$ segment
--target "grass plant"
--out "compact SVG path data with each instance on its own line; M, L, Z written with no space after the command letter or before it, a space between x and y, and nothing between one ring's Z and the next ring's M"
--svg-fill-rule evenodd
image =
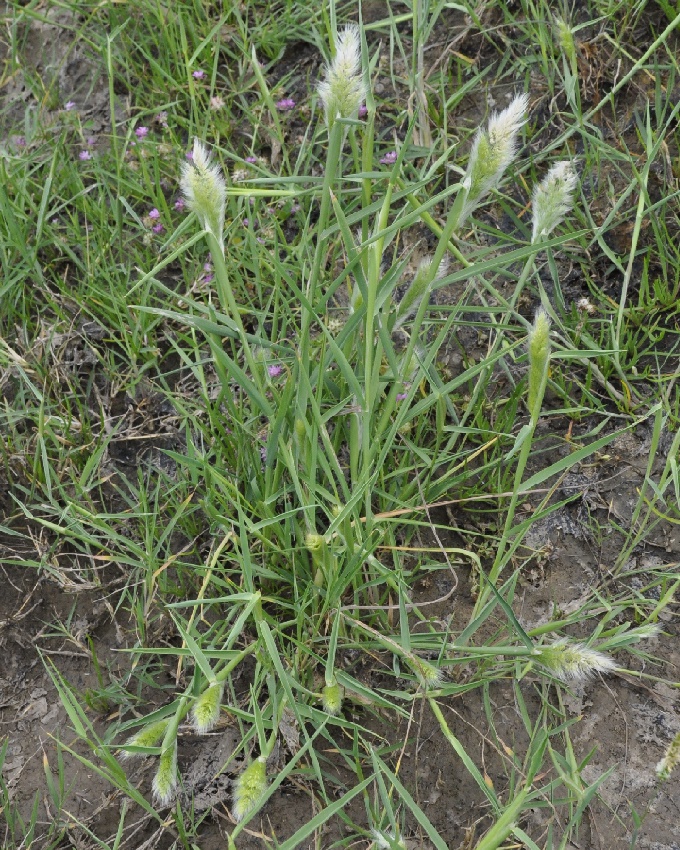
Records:
M575 20L541 0L477 7L418 1L366 22L366 11L333 2L311 9L290 0L213 6L186 0L169 7L143 0L137 4L61 2L104 79L106 129L97 135L87 111L34 80L40 104L0 156L0 284L1 466L9 501L2 534L32 543L30 556L5 555L4 568L29 570L69 591L99 593L126 633L126 673L105 672L93 643L79 644L96 669L97 689L81 692L44 658L76 738L57 742L57 775L45 760L49 825L40 826L38 801L26 820L0 781L6 847L57 846L73 828L94 847L129 847L127 811L139 812L151 841L198 848L205 823L192 806L183 753L185 741L237 728L239 744L219 768L232 778L232 798L220 814L228 847L261 830L272 847L405 847L413 835L445 850L443 831L399 771L411 737L395 741L389 725L425 717L473 786L484 816L474 848L492 850L508 841L543 850L570 846L609 772L589 781L575 752L564 696L574 684L614 675L663 680L644 643L657 636L680 583L676 564L646 574L644 593L630 590L631 558L652 535L679 522L677 349L678 109L666 101L678 75L674 10L659 28L648 4L590 0ZM647 468L609 578L567 613L556 608L540 627L523 626L518 607L531 530L576 498L562 483L583 465L603 463L617 441L649 427ZM127 801L111 837L68 814L64 753L81 762ZM453 704L478 699L499 769L496 784L456 726ZM29 73L23 33L44 19L37 3L13 3L5 16L13 39L4 74ZM303 789L313 806L289 836L267 826L268 808L282 787ZM505 743L492 699L501 684L512 690L522 744ZM615 125L641 79L647 88L629 128ZM465 619L440 613L462 582L468 587ZM432 615L417 583L432 576L443 590ZM630 33L644 26L652 40L639 50ZM488 66L455 48L478 44ZM578 269L580 300L569 289L570 267ZM546 814L535 834L527 823L532 810ZM430 58L450 39L451 61ZM622 75L611 81L608 62L623 62ZM462 521L470 515L488 520L474 531ZM675 740L662 779L678 761ZM589 53L602 42L607 63ZM469 100L474 120L458 119Z

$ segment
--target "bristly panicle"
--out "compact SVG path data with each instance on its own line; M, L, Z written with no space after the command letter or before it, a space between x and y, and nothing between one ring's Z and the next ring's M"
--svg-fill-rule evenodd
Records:
M338 34L335 45L335 57L325 69L325 79L318 85L318 92L324 107L326 121L329 131L337 119L357 118L359 109L366 96L366 91L361 70L361 47L358 27L351 25Z

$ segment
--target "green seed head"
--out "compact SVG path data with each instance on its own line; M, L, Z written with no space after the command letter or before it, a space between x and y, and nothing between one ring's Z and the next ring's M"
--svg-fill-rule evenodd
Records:
M163 738L169 723L169 719L164 719L146 725L138 732L126 741L125 746L150 747L156 747ZM143 754L138 752L122 751L121 758L125 760Z
M175 740L171 745L164 749L160 756L158 770L153 780L152 787L154 796L160 805L168 805L171 801L174 795L177 785L177 746Z
M308 533L305 537L305 546L313 555L317 555L321 553L325 546L325 541L323 536L315 533Z
M435 688L440 685L443 679L442 672L431 664L423 659L416 656L409 656L405 659L424 689L428 689Z
M536 314L534 323L530 330L528 343L529 353L529 378L528 401L529 412L533 417L538 415L538 409L541 405L548 371L550 355L550 320L546 312L541 307Z
M234 801L233 813L235 820L240 821L252 812L257 806L267 787L266 764L266 759L260 756L250 764L239 777L236 783L233 797Z
M192 709L192 720L195 731L199 734L204 734L211 730L219 720L224 684L219 682L213 682L197 699Z
M576 59L576 47L573 30L565 20L559 16L555 16L553 20L555 40L558 49L567 59L572 65Z
M334 716L340 713L342 706L344 690L336 681L325 686L322 691L322 701L324 710L329 714Z

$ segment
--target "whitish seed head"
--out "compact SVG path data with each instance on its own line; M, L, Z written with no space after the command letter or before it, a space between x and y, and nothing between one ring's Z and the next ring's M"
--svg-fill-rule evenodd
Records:
M573 207L573 196L577 183L577 176L570 162L562 161L552 166L544 178L534 189L532 208L533 227L532 242L549 235Z
M252 762L238 778L236 782L233 797L233 815L236 820L240 821L256 808L267 787L266 764L266 759L261 756Z
M197 699L192 708L192 720L195 731L199 734L205 734L213 728L219 720L224 684L219 682L213 682Z
M406 846L401 838L398 839L393 830L383 830L373 829L371 831L374 841L374 847L378 850L394 850L394 848L404 848Z
M598 672L604 673L613 670L616 665L614 661L609 655L590 648L581 643L571 642L566 639L561 639L534 649L533 654L535 661L564 681L582 681L587 679Z
M443 679L442 671L423 659L416 656L409 656L405 659L418 679L422 687L426 689L435 688L440 685Z
M470 155L467 172L463 184L467 190L467 195L460 219L461 224L476 207L487 193L498 184L504 172L515 156L519 131L525 122L529 99L527 94L522 94L515 97L508 107L500 113L493 113L486 130L479 130L474 140Z
M335 681L323 687L322 694L322 702L324 710L329 714L334 716L340 713L342 706L344 692L342 687Z
M325 117L329 130L338 118L346 119L357 117L359 108L366 96L366 91L361 72L361 48L358 26L350 25L337 35L335 46L335 57L325 69L325 79L318 85L318 92L324 107Z
M671 773L680 762L680 731L675 736L668 747L664 756L659 762L656 767L656 774L660 780L665 781L670 777Z
M164 719L148 724L125 742L125 746L156 747L163 738L170 719ZM141 755L139 752L121 751L121 758L125 760Z
M175 742L162 751L159 761L159 765L153 780L152 787L153 793L155 798L160 805L164 806L170 803L174 796L177 785L177 747Z
M196 138L194 144L192 161L183 163L180 184L182 192L190 209L196 213L203 228L212 233L221 245L224 225L226 198L226 186L220 167L212 162L206 147Z

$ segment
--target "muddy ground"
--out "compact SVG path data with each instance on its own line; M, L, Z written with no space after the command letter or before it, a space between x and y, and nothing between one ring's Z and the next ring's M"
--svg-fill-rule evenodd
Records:
M90 759L74 732L48 670L57 671L83 702L96 732L103 736L117 717L118 707L101 700L102 682L129 687L129 657L120 652L131 641L132 627L114 608L124 575L113 570L102 573L99 588L84 586L65 569L51 570L45 556L51 542L39 530L18 519L8 491L1 496L2 523L18 534L0 536L0 738L8 743L3 775L14 804L26 819L38 800L37 848L55 810L46 775L59 776L58 741ZM571 487L579 493L565 508L533 527L528 543L536 553L525 569L516 611L524 627L533 627L577 608L595 587L614 596L621 590L643 592L655 573L676 574L680 557L679 526L661 524L631 556L636 574L632 588L611 573L623 542L619 529L629 522L645 472L651 435L646 425L614 443L605 462L573 469ZM572 689L566 700L570 717L582 719L572 727L577 762L592 753L582 775L591 783L611 768L612 772L584 817L574 849L619 850L632 846L633 816L653 804L636 838L640 850L677 850L680 846L680 786L676 780L665 783L657 794L654 768L674 734L680 731L680 696L667 684L615 674ZM400 762L400 778L451 848L470 847L488 824L480 792L453 752L445 747L431 715L417 706L410 720L366 714L362 722L376 735L376 744L406 742ZM187 799L192 798L197 816L204 819L199 831L201 850L222 849L231 821L228 807L233 773L219 773L236 742L236 728L225 719L217 732L203 738L181 736L179 760ZM69 12L48 7L48 21L33 23L29 41L38 74L57 72L59 101L76 101L96 126L108 121L108 93L104 75L81 45L71 41ZM448 701L446 718L457 737L501 793L508 785L506 746L519 751L527 742L511 682L500 682L488 694L500 740L490 733L479 691ZM112 842L124 801L97 772L66 752L62 757L65 788L64 837L59 847L87 848L96 846L77 821L103 841ZM316 813L305 786L288 783L275 795L262 814L262 831L283 840ZM671 682L680 681L680 624L673 604L661 616L662 633L645 647L663 662L647 665L646 671ZM160 825L133 807L128 811L122 848L166 848L173 844L176 829L168 821ZM469 567L454 563L456 591L445 601L427 610L445 624L466 623L473 605ZM19 74L2 88L4 131L19 132L26 111L40 108ZM454 579L446 570L420 580L415 599L424 602L449 593ZM540 844L545 838L547 809L536 809L521 826ZM453 509L435 517L439 524L465 528L476 519ZM152 763L131 767L142 792L149 797ZM174 682L171 670L153 668L147 674L171 692ZM257 848L265 846L253 822L239 846ZM376 687L387 682L379 666L362 669L365 680ZM439 533L444 545L459 546L462 538L455 530ZM528 706L537 706L530 679L521 684ZM408 847L429 848L428 842L414 828ZM451 34L441 29L437 37L454 43ZM552 822L557 837L565 824ZM44 563L40 572L28 563ZM116 106L125 114L126 99ZM145 691L131 694L144 700Z

